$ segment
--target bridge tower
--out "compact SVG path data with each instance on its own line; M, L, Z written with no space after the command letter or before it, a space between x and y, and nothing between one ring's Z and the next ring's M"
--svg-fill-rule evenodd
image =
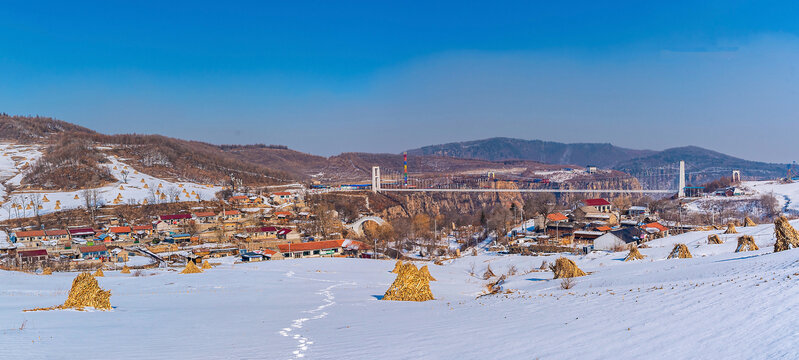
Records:
M372 191L375 193L379 192L381 189L381 185L380 170L379 166L373 166L372 169L372 179L371 183L372 187Z
M682 159L679 163L679 169L678 190L678 198L682 198L685 197L685 163Z

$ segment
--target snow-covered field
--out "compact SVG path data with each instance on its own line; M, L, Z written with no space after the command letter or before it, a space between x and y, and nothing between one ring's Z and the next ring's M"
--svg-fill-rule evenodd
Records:
M789 183L782 183L778 181L750 181L743 184L744 188L749 189L759 195L764 194L773 194L781 204L779 205L787 210L799 211L799 182Z
M99 165L107 167L117 182L96 189L99 196L98 203L111 206L117 198L117 204L126 204L131 203L140 204L146 200L151 204L154 200L160 202L167 202L159 197L161 192L169 195L174 193L168 201L174 201L174 196L179 195L179 201L192 201L213 199L215 195L223 187L206 184L198 184L190 182L171 181L154 177L137 171L134 167L130 166L122 160L112 156L108 157L109 163ZM48 201L41 201L42 208L38 213L43 214L85 206L85 201L81 195L82 191L46 191L28 192L19 190L7 195L3 186L0 190L0 202L5 201L4 208L0 213L0 221L5 220L10 217L26 217L35 215L33 209L27 207L33 201L32 197L39 196ZM41 149L34 145L26 146L11 144L0 144L0 183L6 183L18 185L24 175L23 166L41 157ZM12 203L23 204L23 210L9 212L8 208ZM123 172L127 172L127 184L123 180ZM153 194L157 190L159 194Z
M793 338L799 325L795 312L799 305L799 249L772 254L773 225L762 225L738 230L755 236L760 251L734 253L737 235L722 235L723 245L706 245L706 235L720 231L691 233L652 241L642 252L648 258L634 262L621 262L625 253L595 253L573 258L589 275L577 279L575 287L564 291L549 271L529 271L556 257L532 257L491 255L465 256L442 266L430 265L432 275L439 280L430 284L436 300L422 303L378 301L394 278L392 261L357 259L304 259L233 265L231 261L201 274L183 275L167 270L150 270L153 276L136 277L109 271L98 282L112 292L110 312L53 311L24 313L22 309L60 304L64 300L74 273L42 276L0 271L0 338L4 344L3 357L32 359L179 358L228 359L373 359L606 359L610 358L715 359L752 359L795 358L799 348ZM512 293L477 298L486 282L469 274L471 269L482 275L489 263L496 274L506 273L513 265L518 271L503 286ZM664 260L675 242L685 242L695 258Z

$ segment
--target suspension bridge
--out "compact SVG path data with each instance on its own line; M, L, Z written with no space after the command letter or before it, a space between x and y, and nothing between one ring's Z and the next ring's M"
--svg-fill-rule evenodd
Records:
M617 194L675 194L679 197L685 197L686 180L685 165L685 161L679 161L678 168L677 177L676 181L668 181L671 183L676 183L677 188L658 189L586 189L542 188L521 188L509 189L490 187L451 187L427 184L408 186L407 173L404 176L405 181L404 185L398 185L399 181L392 180L386 181L381 177L380 167L376 166L372 167L371 185L371 190L376 193L385 192L437 192L490 193L594 193Z

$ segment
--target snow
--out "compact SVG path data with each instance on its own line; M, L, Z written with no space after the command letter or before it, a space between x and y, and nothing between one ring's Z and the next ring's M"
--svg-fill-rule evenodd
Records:
M799 182L786 183L782 183L778 181L751 181L747 182L744 182L743 187L751 190L760 195L765 194L773 194L781 204L779 205L787 210L795 211L799 211Z
M107 351L87 351L87 346L99 342L118 359L159 358L246 359L270 358L355 359L523 358L568 359L646 358L651 359L697 358L795 358L799 345L786 339L796 329L794 310L799 304L798 249L773 254L773 225L739 228L741 235L721 235L724 245L706 245L706 235L722 231L695 232L654 240L640 251L648 257L642 261L622 262L625 253L593 252L583 256L568 256L590 275L576 279L576 286L564 291L549 271L538 271L542 261L554 261L557 256L482 255L461 257L439 266L424 262L438 281L430 283L436 300L422 303L378 301L394 279L393 261L358 259L301 259L234 264L235 258L220 259L223 264L201 274L182 275L162 268L143 271L151 276L136 277L109 270L99 281L101 286L112 291L112 312L81 312L73 311L21 312L28 308L50 306L63 302L75 273L57 273L49 277L0 270L0 332L7 357L32 359L107 358ZM487 282L469 274L471 270L481 275L489 264L495 274L507 273L513 266L518 271L503 284L511 293L477 298ZM751 234L762 250L734 253L737 236ZM674 244L686 243L695 258L664 260ZM98 334L88 341L85 334Z

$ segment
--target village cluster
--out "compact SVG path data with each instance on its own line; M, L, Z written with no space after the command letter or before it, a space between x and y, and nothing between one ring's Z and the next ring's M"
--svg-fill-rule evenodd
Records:
M299 191L279 191L268 195L236 194L227 199L221 212L204 209L157 215L147 221L127 223L111 215L99 215L94 226L72 226L65 228L27 229L12 229L0 233L0 264L8 268L35 270L54 268L65 270L124 267L141 268L192 261L198 262L211 257L238 256L242 262L325 256L359 256L369 247L355 240L339 239L316 241L312 238L302 238L297 225L314 217L308 211L296 211L303 206L303 193Z

